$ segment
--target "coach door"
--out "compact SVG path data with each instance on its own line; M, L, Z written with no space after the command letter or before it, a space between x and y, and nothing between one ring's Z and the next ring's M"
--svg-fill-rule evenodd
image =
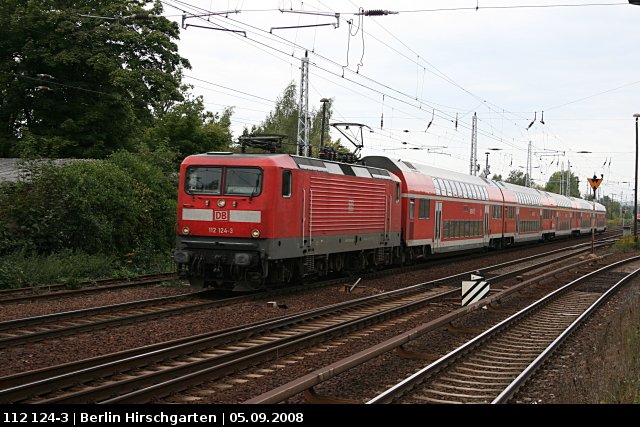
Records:
M442 202L436 202L435 206L434 239L434 250L440 247L442 235Z
M483 243L485 247L487 246L490 240L489 219L489 211L490 207L489 205L485 205L484 216L484 224Z

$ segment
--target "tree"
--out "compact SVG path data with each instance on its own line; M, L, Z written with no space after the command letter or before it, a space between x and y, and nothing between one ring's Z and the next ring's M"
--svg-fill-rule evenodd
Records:
M506 182L522 186L526 186L527 179L527 175L522 172L523 171L516 170L512 170L509 174L508 178L504 181Z
M157 15L162 12L162 2L145 0L86 0L74 2L59 0L3 0L0 4L0 156L16 155L25 151L44 155L66 157L103 157L120 148L129 148L132 137L151 122L154 114L161 114L183 99L180 72L190 66L187 60L179 56L174 40L178 38L179 28L177 24Z
M616 201L606 194L599 202L605 206L606 210L606 215L607 219L617 219L621 218L621 214L623 210L621 206L620 202Z
M550 177L544 188L546 191L558 194L562 193L561 192L561 182L564 182L564 188L569 185L568 191L566 191L567 196L580 197L580 193L577 178L572 172L568 171L555 171Z
M298 114L297 93L295 84L292 80L284 90L281 96L277 99L275 108L271 111L263 122L257 127L253 127L249 133L245 128L245 135L250 133L255 135L264 134L279 134L286 135L287 139L284 141L283 152L292 153L296 153L296 148L298 120Z
M296 86L292 80L285 89L282 94L278 99L274 110L270 112L266 119L257 127L252 127L251 131L245 128L243 134L245 136L252 134L279 134L286 135L287 139L284 141L283 152L294 154L297 149L298 121L298 104ZM317 156L320 145L323 112L322 107L316 108L314 107L309 114L309 143L312 148L312 155ZM349 150L342 145L339 139L335 141L331 140L329 132L329 125L332 114L332 109L333 99L330 99L327 103L325 114L324 146L332 148L338 152L349 152Z
M206 111L201 96L175 105L155 120L153 127L146 130L141 142L153 150L159 149L162 145L176 152L179 163L185 156L211 151L223 151L228 150L232 140L230 128L230 119L233 112L232 108L225 109L221 115Z

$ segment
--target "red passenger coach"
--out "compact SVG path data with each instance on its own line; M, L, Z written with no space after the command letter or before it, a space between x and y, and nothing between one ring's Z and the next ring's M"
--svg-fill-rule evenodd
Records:
M255 289L295 281L310 275L324 276L331 271L356 270L390 264L399 258L401 215L399 179L385 170L281 154L252 154L209 153L187 157L181 165L177 214L177 249L174 256L180 275L188 277L193 286L240 290Z
M370 156L362 159L363 164L389 170L402 180L402 215L403 259L418 259L433 253L458 251L479 248L497 248L523 242L543 241L562 235L576 235L590 233L593 204L587 201L508 183L493 181L488 179L380 156ZM595 227L598 232L606 230L605 207L597 202L595 206L596 218Z
M500 247L513 236L514 230L505 234L505 217L503 213L504 197L500 188L493 182L487 179L400 160L396 161L386 157L370 156L362 159L363 164L386 169L399 176L402 181L403 203L403 239L405 246L405 258L421 258L431 253L458 251L487 247ZM514 198L507 198L513 202Z

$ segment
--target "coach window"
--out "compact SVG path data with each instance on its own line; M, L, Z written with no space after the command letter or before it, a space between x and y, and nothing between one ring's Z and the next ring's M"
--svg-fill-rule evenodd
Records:
M453 182L454 186L454 195L457 197L462 197L462 192L460 183L456 182Z
M396 183L396 190L395 192L396 202L399 202L400 200L400 184L398 183Z
M444 182L446 190L446 195L448 196L452 196L453 194L451 186L451 184L448 180L444 180Z
M412 220L414 219L415 201L416 200L412 198L409 202L409 219Z
M419 208L418 219L427 219L429 218L430 204L430 200L426 199L419 199Z
M291 197L292 191L292 172L289 170L285 170L284 172L283 170L282 191L282 197L287 198Z

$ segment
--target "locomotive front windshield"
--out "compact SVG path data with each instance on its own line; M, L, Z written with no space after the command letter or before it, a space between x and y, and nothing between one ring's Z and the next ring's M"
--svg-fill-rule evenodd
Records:
M252 168L225 168L225 176L224 195L255 196L261 193L262 182L262 172L260 169Z
M222 195L249 196L256 196L261 193L262 185L262 171L257 168L231 168L198 166L196 167L189 167L186 172L185 187L186 192L190 194Z

